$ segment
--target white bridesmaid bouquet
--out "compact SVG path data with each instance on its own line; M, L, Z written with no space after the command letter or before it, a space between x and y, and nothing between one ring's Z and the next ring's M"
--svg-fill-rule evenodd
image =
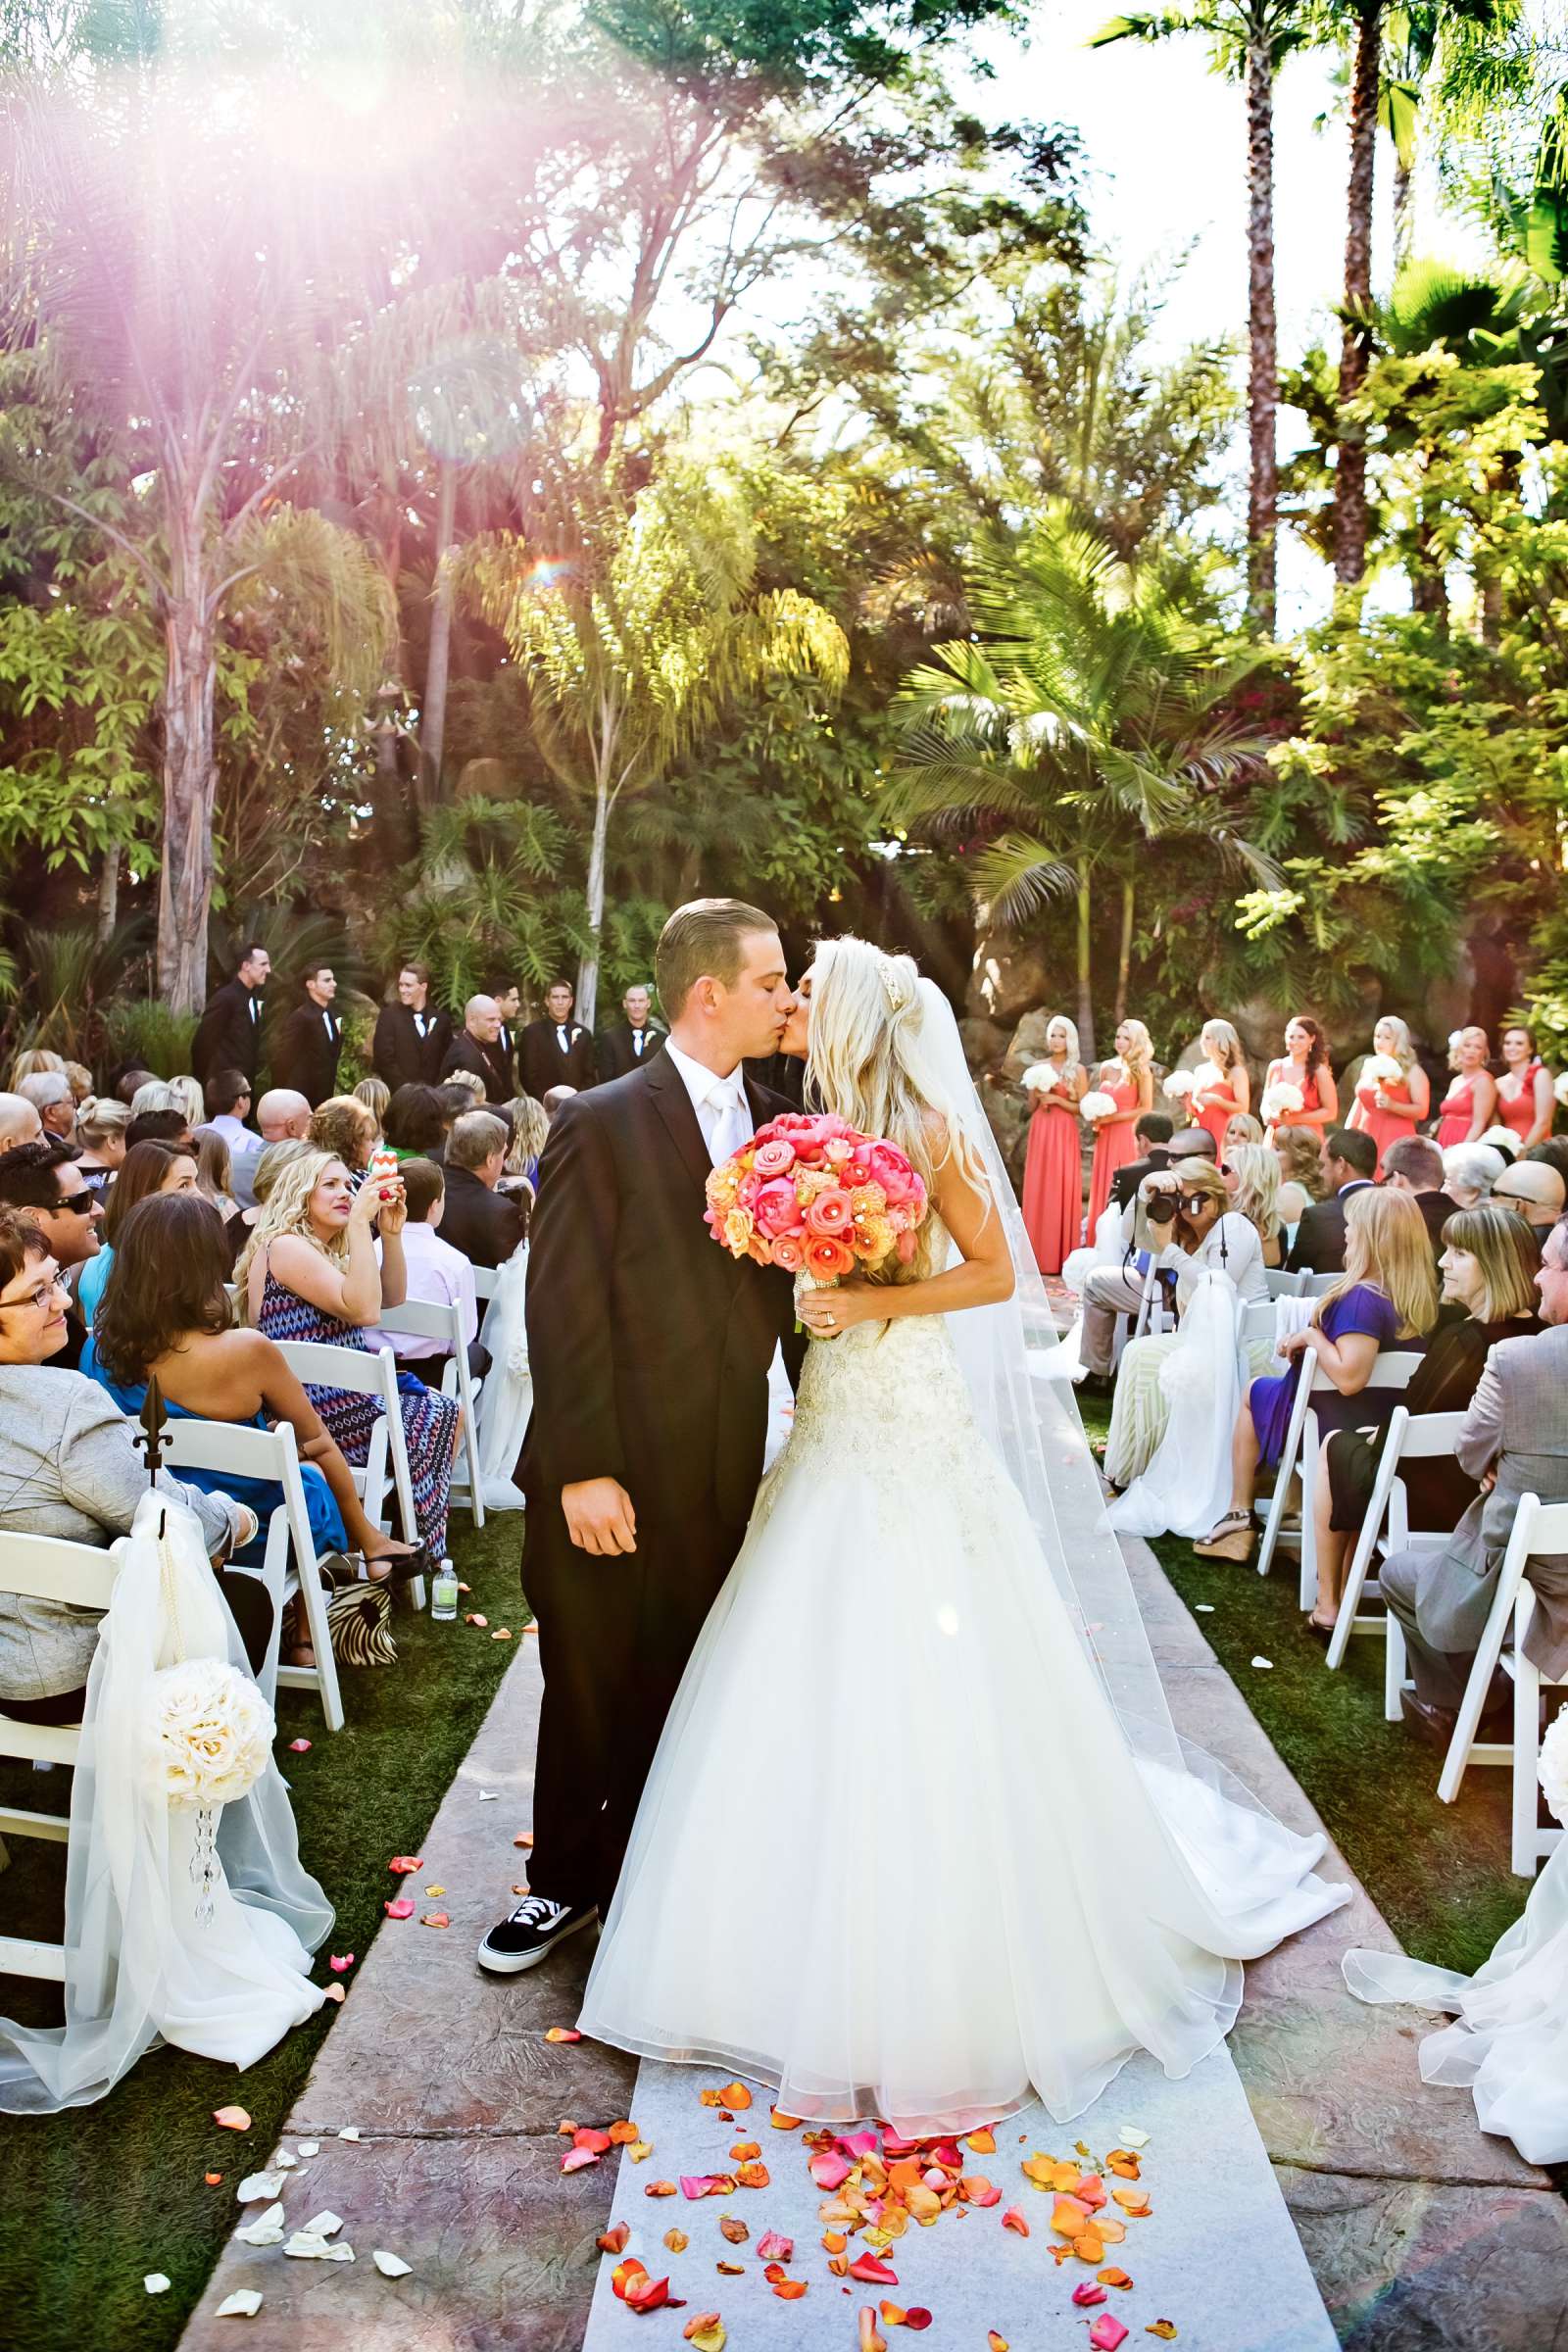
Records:
M1114 1097L1104 1091L1091 1090L1082 1098L1078 1106L1081 1115L1086 1121L1091 1122L1114 1115L1118 1107Z
M163 1669L154 1678L143 1758L150 1789L177 1807L217 1808L246 1796L267 1770L275 1730L274 1716L253 1680L224 1661L199 1657Z
M1265 1089L1261 1105L1263 1119L1266 1124L1276 1123L1286 1112L1298 1112L1304 1107L1304 1097L1301 1089L1294 1084L1281 1081Z
M1398 1083L1405 1076L1401 1066L1394 1056L1374 1053L1363 1061L1360 1075L1362 1080L1371 1082L1380 1087Z
M1183 1069L1174 1069L1167 1074L1161 1082L1163 1091L1167 1098L1179 1101L1189 1099L1195 1092L1197 1081L1194 1071Z
M1048 1091L1058 1082L1061 1074L1049 1062L1041 1062L1029 1066L1023 1074L1021 1083L1026 1090Z

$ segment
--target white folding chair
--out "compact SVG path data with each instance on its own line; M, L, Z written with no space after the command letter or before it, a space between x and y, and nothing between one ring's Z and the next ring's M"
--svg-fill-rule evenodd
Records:
M501 1270L474 1263L471 1268L477 1299L486 1301L494 1296L499 1284Z
M1309 1298L1324 1296L1343 1280L1343 1274L1334 1271L1320 1272L1300 1270L1300 1290L1298 1295Z
M419 1541L404 1429L400 1410L397 1372L391 1353L375 1348L359 1349L320 1342L278 1341L283 1357L303 1384L376 1396L384 1407L372 1430L365 1466L349 1465L355 1486L373 1524L384 1529L389 1468L403 1538L413 1544ZM416 1611L425 1605L424 1579L420 1576L398 1588Z
M471 1374L460 1303L406 1300L387 1312L381 1330L394 1341L402 1334L438 1340L450 1353L442 1374L440 1393L457 1397L464 1414L464 1451L467 1467L466 1490L475 1529L485 1525L481 1478L478 1464L476 1404L484 1383ZM453 1485L455 1494L465 1482L456 1472Z
M1298 1380L1259 1553L1258 1574L1266 1574L1281 1537L1291 1473L1299 1468L1301 1497L1298 1600L1302 1610L1311 1610L1316 1600L1316 1567L1313 1505L1320 1439L1319 1423L1310 1397L1334 1388L1314 1354L1309 1375ZM1366 1387L1383 1391L1403 1389L1424 1358L1420 1353L1385 1349L1376 1358Z
M1438 1548L1446 1542L1451 1531L1412 1530L1409 1524L1407 1486L1398 1473L1405 1461L1450 1457L1463 1413L1455 1412L1412 1416L1403 1404L1395 1407L1378 1463L1374 1486L1346 1579L1326 1662L1332 1671L1341 1667L1352 1633L1382 1634L1385 1638L1385 1717L1392 1722L1400 1719L1399 1693L1403 1686L1404 1643L1397 1621L1387 1615L1360 1615L1361 1600L1381 1597L1381 1585L1371 1570L1374 1559L1380 1562L1398 1550Z
M1281 1268L1265 1270L1268 1298L1271 1301L1282 1298L1301 1296L1308 1277L1303 1270L1290 1271Z
M283 1505L270 1514L263 1578L274 1601L275 1630L267 1667L258 1680L270 1699L278 1686L317 1691L328 1731L343 1729L344 1709L328 1629L326 1595L320 1580L293 1429L287 1422L266 1430L247 1425L172 1417L165 1425L162 1458L174 1473L189 1469L275 1481L283 1491ZM298 1592L318 1664L313 1668L278 1663L277 1653L282 1608L291 1592Z
M0 1591L103 1612L108 1609L119 1565L118 1546L105 1549L57 1539L3 1532L0 1536ZM79 1727L54 1727L21 1722L0 1714L0 1757L67 1765L75 1764L80 1739ZM0 1935L0 1973L63 1983L67 1956L63 1944ZM69 1818L64 1816L0 1805L0 1836L7 1834L65 1843L69 1838Z
M1520 1498L1488 1618L1472 1667L1439 1783L1438 1795L1446 1804L1455 1801L1468 1764L1508 1764L1512 1771L1511 1868L1515 1875L1533 1878L1542 1859L1553 1850L1562 1832L1537 1826L1541 1689L1566 1687L1544 1677L1525 1654L1524 1643L1537 1599L1524 1574L1530 1556L1568 1553L1568 1503L1545 1505L1533 1494ZM1513 1681L1513 1738L1510 1741L1481 1742L1475 1737L1498 1661ZM1511 1624L1513 1648L1503 1650Z

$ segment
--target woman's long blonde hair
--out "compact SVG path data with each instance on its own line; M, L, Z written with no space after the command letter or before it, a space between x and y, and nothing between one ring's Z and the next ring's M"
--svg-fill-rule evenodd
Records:
M1216 1017L1205 1021L1200 1032L1200 1047L1206 1047L1206 1043L1211 1037L1218 1041L1222 1056L1219 1066L1223 1074L1227 1074L1244 1063L1245 1057L1238 1032L1228 1020Z
M530 1160L537 1163L549 1136L549 1115L542 1102L526 1095L520 1095L508 1102L505 1107L510 1129L510 1147L504 1165L504 1173L514 1176L526 1176Z
M1129 1076L1137 1079L1152 1069L1153 1048L1149 1032L1143 1022L1130 1016L1117 1025L1130 1033L1131 1043L1127 1053L1112 1056L1112 1060L1119 1059Z
M1328 1304L1361 1282L1381 1289L1393 1304L1400 1333L1426 1334L1437 1320L1439 1298L1431 1241L1414 1196L1387 1188L1367 1188L1351 1194L1346 1203L1346 1267L1339 1281L1313 1303L1311 1321L1320 1324Z
M890 955L858 938L845 937L818 944L812 969L808 1076L811 1099L823 1108L838 1113L859 1132L896 1145L931 1189L941 1168L955 1159L965 1180L986 1200L990 1189L981 1157L963 1130L959 1104L944 1101L921 1045L924 1019L917 965L907 955ZM892 1279L916 1279L930 1272L931 1221L926 1222L915 1260L892 1273Z
M1282 1222L1277 1205L1282 1176L1280 1162L1275 1151L1260 1143L1230 1147L1227 1161L1239 1180L1231 1206L1250 1221L1265 1241L1278 1238Z
M1073 1078L1082 1066L1079 1035L1076 1023L1066 1015L1056 1014L1050 1017L1047 1023L1045 1039L1046 1055L1049 1059L1051 1030L1058 1026L1065 1030L1068 1042L1063 1076Z
M334 1263L348 1260L347 1233L337 1232L325 1243L310 1223L309 1202L328 1167L344 1164L337 1153L319 1150L307 1150L283 1167L276 1177L236 1264L233 1278L241 1293L241 1312L245 1311L249 1272L259 1253L265 1253L272 1242L286 1234L301 1237Z

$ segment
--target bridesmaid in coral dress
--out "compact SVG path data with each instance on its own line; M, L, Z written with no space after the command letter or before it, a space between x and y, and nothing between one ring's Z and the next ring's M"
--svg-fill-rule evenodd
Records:
M1087 1238L1093 1244L1098 1222L1109 1200L1114 1173L1137 1155L1135 1123L1152 1106L1153 1090L1152 1048L1148 1030L1140 1020L1124 1019L1115 1034L1116 1058L1102 1064L1094 1091L1110 1096L1116 1104L1115 1112L1093 1122L1096 1138L1091 1176Z
M1289 1022L1283 1035L1287 1054L1269 1064L1264 1083L1262 1102L1270 1143L1278 1132L1291 1127L1308 1128L1320 1140L1340 1119L1337 1089L1329 1061L1326 1034L1313 1016L1298 1015ZM1301 1108L1281 1110L1271 1117L1267 1108L1270 1090L1283 1085L1295 1087L1301 1096Z
M1195 1083L1189 1105L1193 1123L1212 1135L1219 1159L1225 1158L1227 1125L1234 1118L1250 1112L1250 1082L1238 1033L1230 1022L1216 1018L1205 1022L1199 1041L1202 1057L1194 1073Z
M1505 1068L1496 1088L1498 1118L1513 1132L1520 1152L1550 1137L1555 1109L1551 1075L1537 1055L1533 1032L1521 1024L1506 1029L1500 1042Z
M1397 1062L1401 1073L1397 1081L1362 1071L1346 1125L1369 1134L1378 1150L1375 1179L1381 1181L1383 1153L1391 1144L1415 1134L1430 1112L1430 1084L1418 1061L1407 1024L1396 1016L1384 1016L1376 1025L1372 1040L1372 1054Z
M1077 1026L1064 1016L1054 1016L1047 1027L1045 1059L1035 1070L1050 1073L1049 1083L1027 1086L1030 1123L1021 1210L1041 1273L1058 1275L1069 1252L1078 1246L1083 1212L1081 1130L1076 1106L1089 1086L1081 1061Z
M1446 1096L1439 1107L1440 1117L1436 1137L1440 1149L1446 1150L1481 1137L1496 1118L1497 1088L1487 1067L1491 1044L1484 1029L1472 1024L1457 1032L1450 1042L1449 1067L1453 1074Z

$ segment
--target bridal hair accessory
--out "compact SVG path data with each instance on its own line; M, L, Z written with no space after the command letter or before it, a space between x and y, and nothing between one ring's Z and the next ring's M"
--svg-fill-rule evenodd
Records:
M893 959L884 956L878 959L883 991L889 1010L894 1013L902 1011L911 1002L911 993Z
M1195 1090L1197 1081L1194 1071L1183 1069L1173 1069L1161 1081L1162 1090L1167 1098L1178 1101L1190 1098Z
M1304 1097L1301 1089L1293 1083L1281 1081L1265 1089L1262 1099L1261 1109L1264 1122L1269 1124L1277 1122L1284 1113L1299 1112L1304 1106Z
M786 1113L767 1124L708 1177L706 1221L713 1238L733 1254L825 1282L858 1269L878 1267L894 1254L906 1264L915 1256L917 1230L927 1212L926 1187L906 1155L890 1143L861 1135L836 1114Z
M1118 1107L1114 1097L1105 1091L1092 1090L1081 1099L1078 1106L1081 1116L1088 1122L1111 1117Z

